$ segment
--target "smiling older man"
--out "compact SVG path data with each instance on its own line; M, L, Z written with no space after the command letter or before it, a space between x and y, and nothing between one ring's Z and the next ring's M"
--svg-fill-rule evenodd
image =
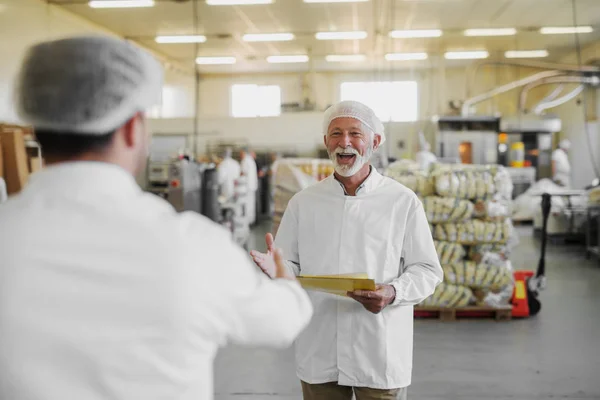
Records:
M315 312L312 321L296 342L297 373L302 382L304 400L351 400L354 391L357 400L376 399L406 399L407 388L411 382L413 335L413 306L431 295L443 276L423 207L415 194L397 182L379 174L369 163L370 158L385 139L383 126L372 110L359 102L345 101L328 108L324 118L324 143L336 170L333 175L295 195L287 207L277 234L276 244L283 249L290 269L297 275L347 274L365 272L379 283L376 290L348 293L348 298L317 292L309 293ZM268 253L251 252L255 261L267 275L273 276L275 267L272 257L273 239L270 233L267 237Z

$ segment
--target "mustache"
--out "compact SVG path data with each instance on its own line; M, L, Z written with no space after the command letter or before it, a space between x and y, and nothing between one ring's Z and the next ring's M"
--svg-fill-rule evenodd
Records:
M355 149L351 147L343 148L339 148L339 147L334 150L334 154L351 155L360 155L358 151L358 150Z

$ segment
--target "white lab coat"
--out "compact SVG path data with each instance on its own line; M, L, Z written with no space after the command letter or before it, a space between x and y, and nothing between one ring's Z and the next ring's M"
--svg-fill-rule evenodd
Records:
M571 166L567 154L564 150L559 148L554 151L552 155L552 159L554 162L555 172L553 178L554 181L566 187L570 187L570 180Z
M108 164L79 162L49 168L33 175L24 191L0 207L0 399L93 400L124 400L141 399L200 400L213 398L213 360L218 347L229 341L253 345L288 346L312 316L310 301L297 282L271 281L258 271L241 249L233 244L227 231L196 213L177 214L169 204L156 196L142 192L132 177L119 167Z
M235 181L240 177L241 171L240 163L232 158L227 156L219 165L217 170L218 174L219 184L221 189L220 194L229 200L234 197L235 191Z
M7 189L5 181L1 176L0 179L0 204L5 202L7 199Z
M248 190L246 198L246 211L248 219L249 224L253 224L256 219L256 192L258 188L257 166L255 161L252 156L246 155L241 162L241 170L243 174L247 177Z
M296 194L288 204L276 237L276 246L281 247L289 260L288 265L296 274L315 275L366 273L378 283L393 284L396 290L396 300L379 314L371 314L359 303L353 300L319 292L308 292L314 307L314 316L309 325L296 342L297 375L303 381L313 384L337 381L342 385L383 389L409 387L411 380L413 337L413 306L428 297L442 280L443 274L423 207L416 195L399 183L381 175L373 168L370 175L355 196L346 196L340 183L332 176Z
M420 169L425 171L429 170L430 165L433 163L437 162L437 157L430 151L420 151L416 153L416 161L419 165Z

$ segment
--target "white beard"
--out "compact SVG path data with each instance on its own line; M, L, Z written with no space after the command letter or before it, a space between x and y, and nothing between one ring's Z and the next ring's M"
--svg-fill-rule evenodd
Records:
M328 152L329 158L333 163L335 171L342 177L349 177L355 175L364 165L368 163L373 153L373 145L371 144L366 150L364 155L361 156L357 150L350 146L349 145L346 149L338 147L332 152ZM354 154L355 158L354 163L350 165L345 165L339 164L337 158L337 154Z

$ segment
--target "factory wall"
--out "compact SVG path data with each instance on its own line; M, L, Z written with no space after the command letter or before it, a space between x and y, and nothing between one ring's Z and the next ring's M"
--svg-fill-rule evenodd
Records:
M15 0L4 5L0 13L0 29L2 37L0 41L0 94L0 122L19 123L14 107L13 92L13 87L20 63L28 47L40 41L77 35L90 34L111 34L111 32L80 17L66 11L57 6L49 5L39 0ZM174 117L180 117L193 114L194 104L193 90L187 88L193 88L194 81L190 75L186 75L181 72L170 69L165 72L165 88L163 94L163 105L160 112L152 110L155 116Z

